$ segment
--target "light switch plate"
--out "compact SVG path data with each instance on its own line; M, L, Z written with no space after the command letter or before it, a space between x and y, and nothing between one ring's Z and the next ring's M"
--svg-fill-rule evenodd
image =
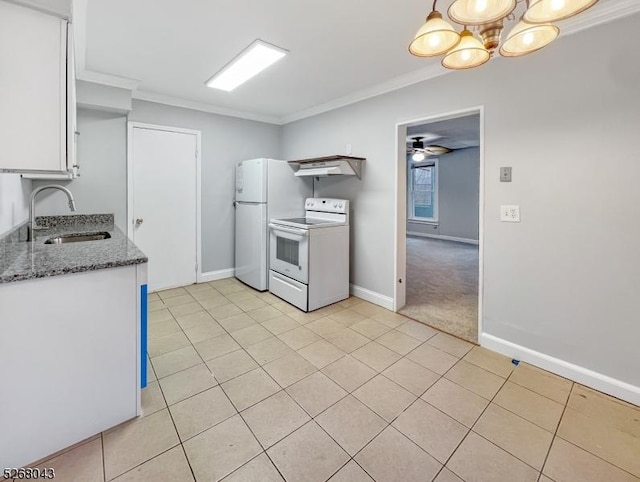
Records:
M512 167L501 167L500 170L500 182L511 182L512 180Z
M520 223L520 207L517 205L502 205L500 208L500 221L505 222Z

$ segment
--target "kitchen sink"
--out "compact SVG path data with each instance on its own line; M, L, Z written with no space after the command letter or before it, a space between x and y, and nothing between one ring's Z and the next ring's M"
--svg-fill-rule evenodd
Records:
M99 232L95 233L88 233L68 234L50 238L46 240L44 244L63 244L77 242L94 241L99 240L103 240L111 238L111 235L107 232Z

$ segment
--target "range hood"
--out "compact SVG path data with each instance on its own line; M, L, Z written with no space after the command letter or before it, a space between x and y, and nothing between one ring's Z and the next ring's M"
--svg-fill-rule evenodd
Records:
M301 177L305 176L322 177L327 177L337 175L355 175L361 179L362 162L366 159L356 157L335 155L325 157L288 161L290 166L296 171L294 176Z

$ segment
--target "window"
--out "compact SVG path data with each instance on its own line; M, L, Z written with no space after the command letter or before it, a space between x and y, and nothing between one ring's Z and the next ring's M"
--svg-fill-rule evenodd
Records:
M409 166L408 213L410 219L421 221L437 222L437 160L435 165L431 166L415 167Z

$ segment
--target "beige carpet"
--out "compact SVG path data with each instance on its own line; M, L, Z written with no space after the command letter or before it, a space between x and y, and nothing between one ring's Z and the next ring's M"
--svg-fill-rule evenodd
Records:
M430 238L409 237L407 239L407 277L406 305L399 313L466 340L477 343L478 295L478 246Z

